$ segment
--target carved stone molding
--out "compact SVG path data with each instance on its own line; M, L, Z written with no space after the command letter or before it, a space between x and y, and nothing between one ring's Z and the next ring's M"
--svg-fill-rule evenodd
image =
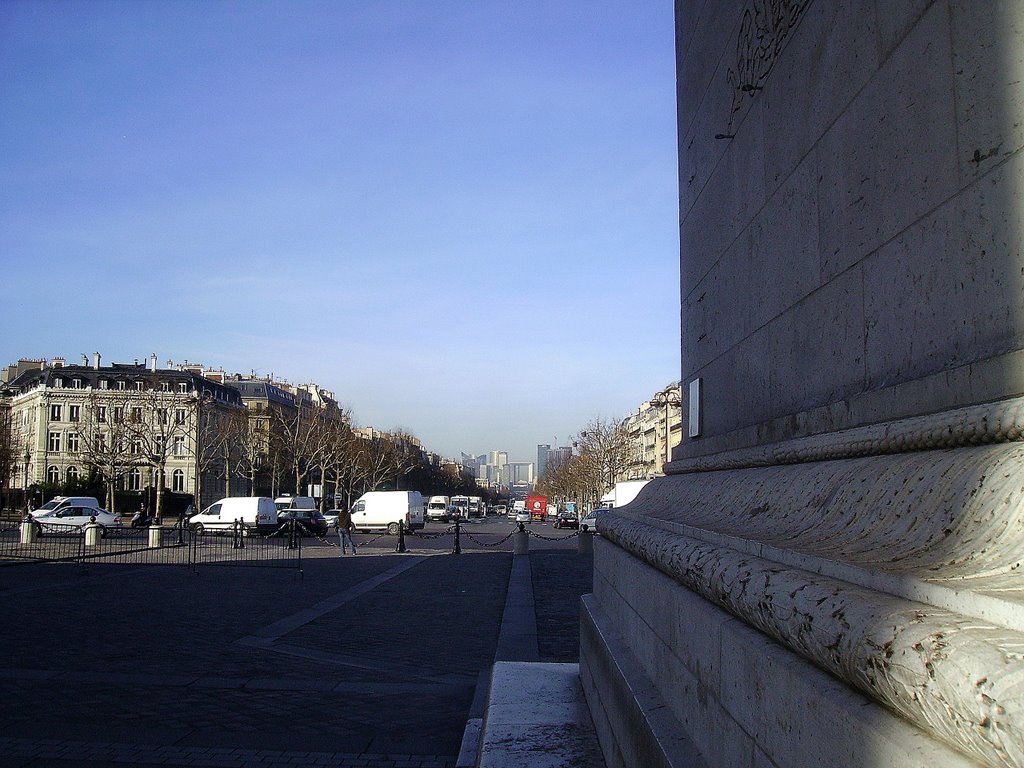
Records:
M683 536L666 534L663 530L610 513L601 517L598 530L612 541L706 599L714 603L971 757L993 766L1024 767L1024 634L920 603L894 597Z
M598 517L598 529L607 539L969 756L992 766L1024 766L1024 443L1018 442L668 476L651 482L632 504ZM877 439L903 441L911 434L959 441L975 409L964 409L957 418L939 420L947 432L918 419L878 430ZM980 418L974 439L1020 439L1018 422L1009 417L1005 422Z
M1021 441L1024 434L1024 397L1007 400L846 430L838 432L801 438L779 443L672 462L665 466L666 474L679 474L816 461L996 443Z

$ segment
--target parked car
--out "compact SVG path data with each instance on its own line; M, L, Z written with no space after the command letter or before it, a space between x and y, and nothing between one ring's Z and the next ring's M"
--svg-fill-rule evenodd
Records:
M34 517L35 521L39 523L41 533L51 533L72 532L76 528L84 532L87 525L93 522L97 523L101 529L101 536L105 536L107 528L119 528L124 527L119 517L101 508L88 506L65 506L58 509L50 509Z
M278 517L279 526L294 520L298 523L297 532L301 534L307 532L322 537L327 535L329 527L326 517L317 510L301 509L289 509L279 512ZM280 534L284 535L287 530L279 529Z
M97 499L93 497L79 496L67 497L57 496L30 513L34 517L38 517L51 512L71 507L87 507L97 509L101 509Z
M571 528L578 529L580 524L579 520L574 512L562 511L557 513L553 526L555 529L566 528Z
M596 525L597 517L601 514L607 511L607 508L601 507L594 509L579 522L579 526L581 530L588 530L596 533L597 531Z
M333 509L327 511L324 515L325 520L329 528L333 529L337 524L341 510L339 509Z

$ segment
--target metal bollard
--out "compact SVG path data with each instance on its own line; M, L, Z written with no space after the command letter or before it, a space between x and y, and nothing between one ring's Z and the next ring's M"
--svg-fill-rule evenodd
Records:
M86 525L85 534L85 546L90 547L98 546L99 542L101 526L95 523L95 518L93 517L91 522Z
M580 530L578 538L578 554L591 554L593 551L593 543L594 533L586 528Z
M148 534L148 546L151 548L160 548L162 541L162 527L158 525L153 525L149 527Z
M515 533L514 546L514 554L519 555L525 555L529 553L529 535L523 523L519 523L519 530Z
M31 544L36 543L40 529L39 524L28 514L26 514L21 524L20 533L20 544Z
M454 548L452 554L461 554L460 529L460 518L456 517L455 524L455 535Z
M405 553L407 552L404 533L405 529L404 523L400 521L398 524L398 543L396 549L396 553Z
M289 542L288 549L292 550L298 547L297 543L296 528L297 521L294 518L289 521L290 534L289 532Z

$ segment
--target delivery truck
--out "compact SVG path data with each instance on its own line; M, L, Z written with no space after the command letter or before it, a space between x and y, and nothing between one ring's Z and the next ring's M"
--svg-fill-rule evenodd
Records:
M351 509L351 519L356 532L379 530L387 531L391 535L398 535L401 524L408 530L417 530L425 528L423 495L416 491L371 491L363 494L355 503Z

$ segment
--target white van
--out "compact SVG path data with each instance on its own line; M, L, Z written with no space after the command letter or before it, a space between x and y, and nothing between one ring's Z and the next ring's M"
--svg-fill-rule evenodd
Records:
M283 496L275 499L274 502L278 512L291 509L314 510L318 508L314 498L307 496Z
M448 496L431 496L427 504L426 513L427 520L446 522L449 518L449 508L450 500Z
M399 531L399 522L404 523L407 529L416 530L425 528L423 496L418 491L372 491L363 494L355 503L351 510L351 520L356 531L375 530L385 530L392 535L397 535Z
M92 497L67 497L57 496L48 502L42 505L31 513L33 517L43 516L70 507L84 507L100 509L99 501Z
M273 499L266 497L230 497L221 499L200 512L189 517L189 527L198 534L207 531L226 531L231 529L236 520L240 520L247 528L256 527L261 533L270 533L277 529L277 509Z

